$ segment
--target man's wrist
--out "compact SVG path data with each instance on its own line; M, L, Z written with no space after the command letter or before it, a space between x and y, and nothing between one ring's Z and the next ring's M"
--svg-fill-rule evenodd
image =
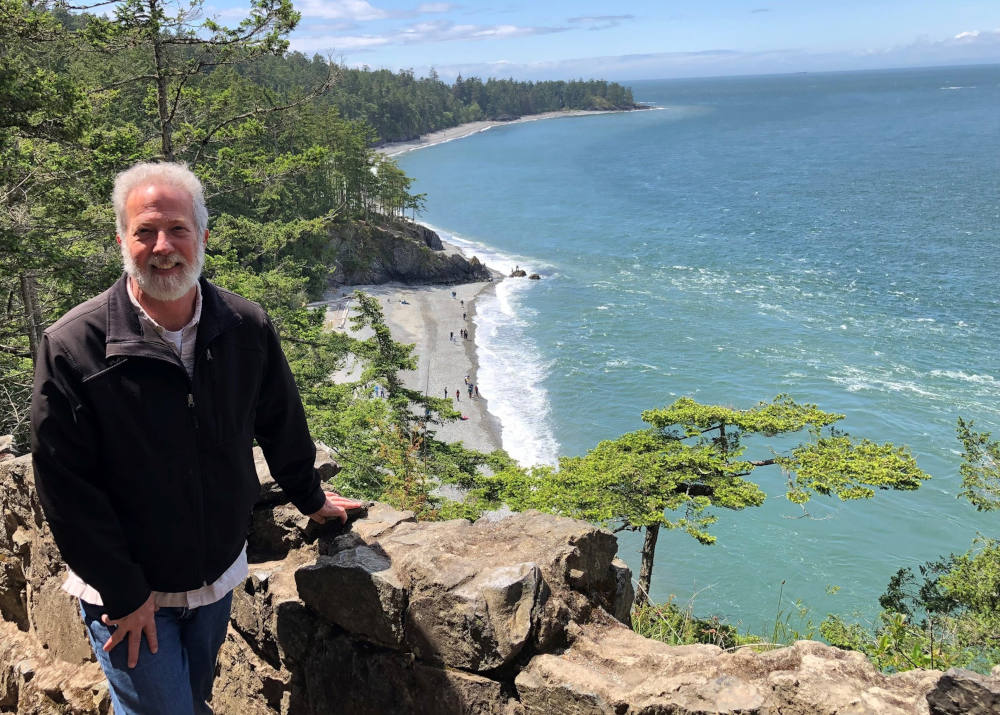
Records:
M316 489L307 499L293 502L297 509L304 515L309 516L320 510L326 502L326 496L324 491L321 486L317 485Z

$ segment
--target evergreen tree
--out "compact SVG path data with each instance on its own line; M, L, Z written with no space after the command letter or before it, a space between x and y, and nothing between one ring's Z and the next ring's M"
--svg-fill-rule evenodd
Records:
M804 504L815 494L837 496L840 500L870 499L877 489L917 489L927 477L906 449L853 438L830 427L844 416L820 411L815 405L799 404L782 394L773 401L742 410L718 405L704 405L685 397L665 408L644 411L641 418L652 427L602 442L582 457L561 457L558 470L547 467L510 468L481 481L478 495L490 507L504 502L515 509L533 508L583 519L621 530L644 531L637 604L647 602L660 528L684 530L704 545L714 543L715 537L707 530L718 518L709 508L741 509L762 504L766 493L749 478L759 467L776 465L786 474L785 496L794 503ZM774 437L806 430L808 439L785 454L762 460L744 459L745 441L752 436Z

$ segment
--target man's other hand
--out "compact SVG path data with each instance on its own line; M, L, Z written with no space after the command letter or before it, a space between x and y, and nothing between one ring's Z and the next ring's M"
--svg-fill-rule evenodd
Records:
M345 524L347 520L347 510L360 508L364 504L359 501L343 497L335 492L325 492L326 497L326 501L321 509L309 515L309 518L318 523L323 524L330 518L336 518Z
M101 621L107 626L116 626L109 639L103 645L103 651L109 652L128 636L128 667L133 668L137 665L142 634L145 633L150 652L156 654L158 647L154 613L158 610L151 592L147 600L138 609L119 619L110 619L106 613L101 616Z

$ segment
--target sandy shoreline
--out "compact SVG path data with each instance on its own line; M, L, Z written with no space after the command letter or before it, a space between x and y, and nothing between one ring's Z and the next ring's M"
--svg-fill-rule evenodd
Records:
M389 157L396 156L411 151L467 137L480 132L485 131L493 127L555 118L597 115L601 114L618 113L636 110L566 110L548 112L524 116L515 120L505 121L497 121L491 120L472 122L441 130L424 135L414 140L402 142L391 142L375 148L377 152Z
M419 367L401 374L405 386L440 398L446 394L467 419L436 426L436 437L450 443L462 441L467 447L486 452L501 448L501 424L488 410L487 396L469 398L465 379L467 375L473 384L478 384L474 317L477 299L493 290L495 283L481 282L451 286L431 286L395 284L347 286L329 294L326 301L326 324L330 329L344 331L349 329L350 305L354 291L359 290L378 299L394 339L405 344L414 344ZM349 365L337 379L351 379L355 368ZM462 327L469 331L469 339L463 339L460 333ZM460 396L456 401L456 389Z

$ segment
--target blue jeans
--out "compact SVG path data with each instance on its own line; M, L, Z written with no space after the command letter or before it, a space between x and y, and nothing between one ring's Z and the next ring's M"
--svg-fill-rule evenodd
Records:
M106 654L102 648L114 628L104 625L100 619L104 609L81 601L81 610L93 650L108 680L115 715L207 715L213 712L207 701L211 698L217 654L226 636L232 598L232 592L218 602L197 608L162 607L155 613L158 653L151 654L146 639L142 638L137 666L131 669L127 667L128 645L127 638Z

